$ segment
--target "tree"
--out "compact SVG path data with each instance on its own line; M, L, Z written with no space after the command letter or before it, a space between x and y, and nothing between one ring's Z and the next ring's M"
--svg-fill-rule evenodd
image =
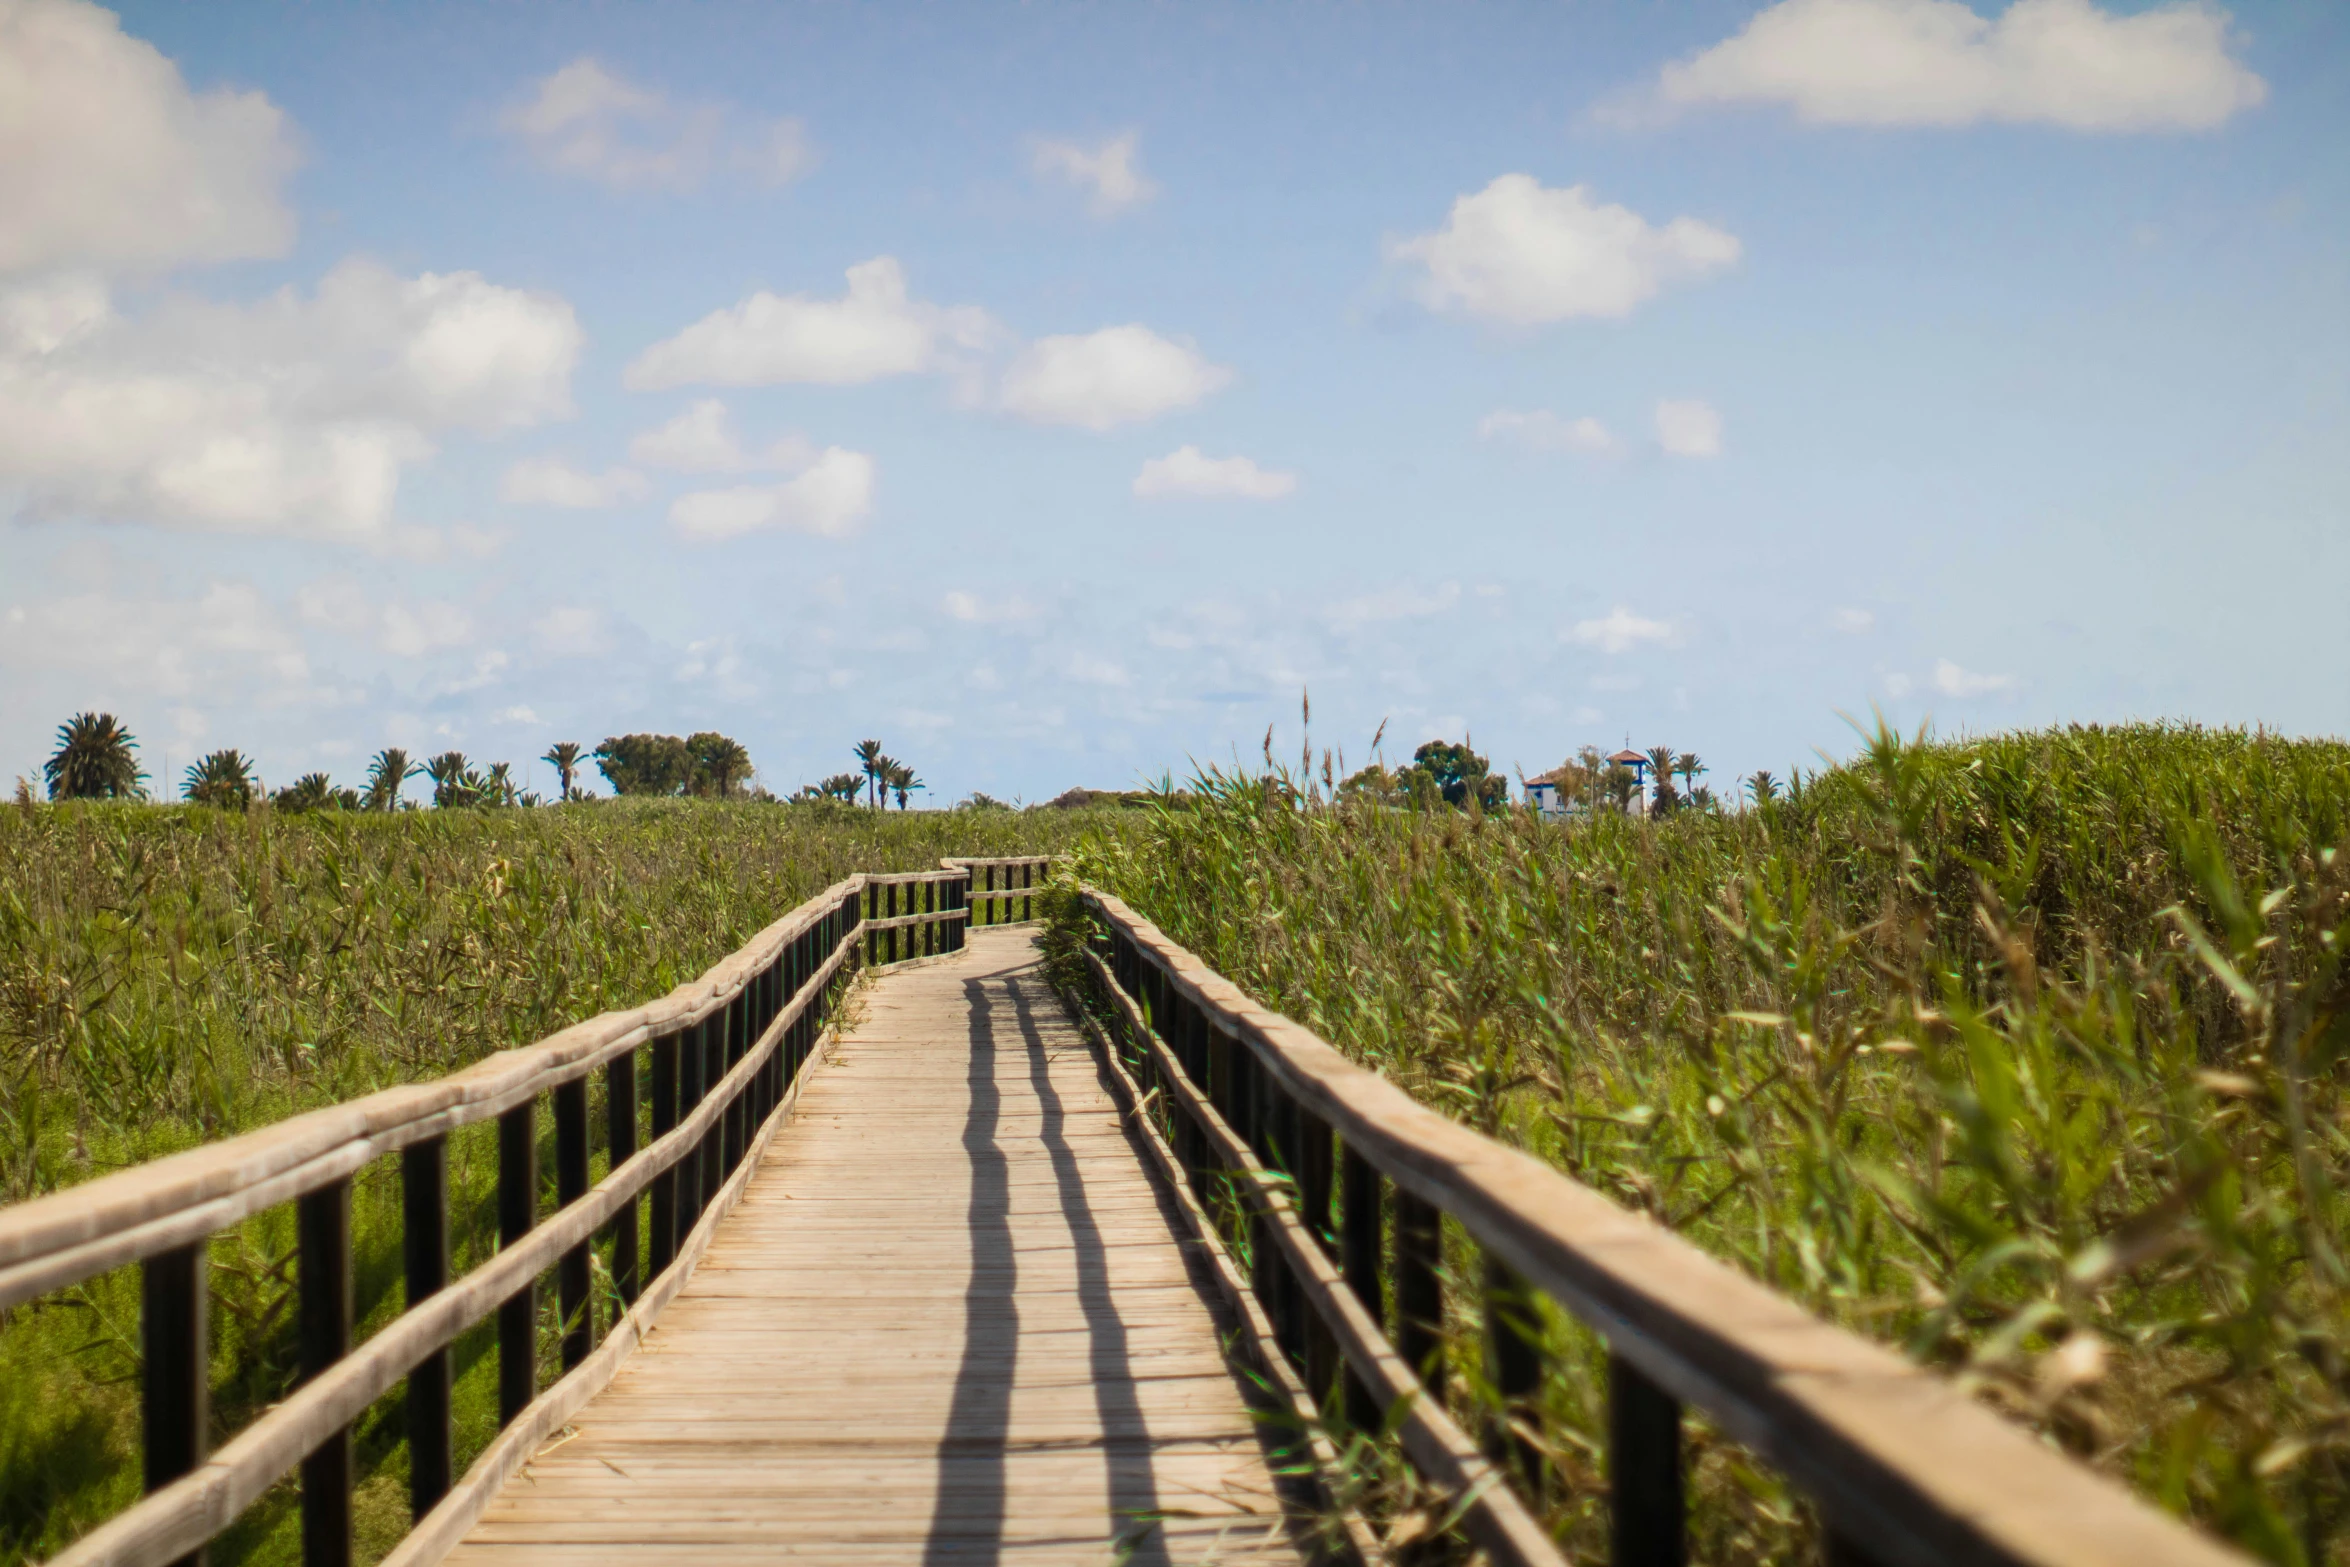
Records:
M137 767L133 752L138 742L111 714L82 712L58 729L58 750L42 765L49 799L138 798L145 796L141 784L146 775Z
M1673 770L1682 779L1683 793L1693 801L1695 797L1694 780L1696 776L1706 773L1707 769L1695 753L1681 753L1674 759Z
M229 810L244 811L250 807L258 787L251 762L235 749L221 749L208 754L186 769L183 780L184 796L191 802Z
M865 780L861 774L844 772L827 778L818 788L825 797L851 804L855 803L865 787Z
M877 769L883 757L881 742L873 738L859 741L854 748L854 753L860 763L869 795L877 803L878 788Z
M719 798L733 797L752 772L752 765L746 749L737 741L716 732L701 732L688 737L685 744L691 759L691 771L687 787L690 794Z
M542 758L556 769L559 775L560 799L567 802L577 797L575 782L579 764L583 753L580 744L566 741L554 744Z
M1677 754L1671 746L1657 746L1649 749L1646 756L1653 779L1655 791L1650 813L1657 815L1668 814L1682 803L1672 786L1671 777Z
M378 752L369 767L362 809L383 812L399 810L402 806L401 791L405 782L423 772L423 768L411 763L405 749L387 748Z
M1611 762L1602 779L1607 794L1619 812L1629 813L1632 802L1638 793L1640 786L1638 773L1627 765Z
M1416 798L1426 788L1448 804L1464 808L1473 794L1482 808L1495 808L1507 803L1507 779L1491 773L1487 759L1473 752L1467 745L1433 740L1415 751L1412 765L1401 772L1404 785Z
M430 759L425 765L425 772L434 785L433 803L436 808L451 808L480 804L482 780L471 769L463 753L452 750Z
M685 740L677 736L634 734L605 739L592 754L600 770L617 795L670 796L684 791L692 777L692 757Z
M902 812L908 808L908 796L910 791L923 789L925 786L909 765L893 762L887 781L896 798L898 807Z
M300 776L295 783L277 791L270 797L273 807L284 812L297 812L338 809L343 805L341 795L334 787L328 775L322 772L313 772Z
M1775 803L1779 797L1779 785L1773 774L1767 770L1758 770L1746 779L1746 789L1754 804L1760 807L1767 807Z
M480 780L478 791L484 803L497 806L513 806L520 795L519 786L513 781L510 763L500 762L491 766L487 775Z

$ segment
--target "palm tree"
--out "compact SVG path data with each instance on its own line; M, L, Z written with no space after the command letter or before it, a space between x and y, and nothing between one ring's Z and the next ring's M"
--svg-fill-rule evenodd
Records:
M579 744L567 741L554 744L542 758L558 771L560 783L560 799L567 802L575 798L575 779L583 750Z
M865 786L865 780L857 773L843 773L826 778L817 788L823 796L847 803L854 803Z
M387 748L378 752L369 766L363 808L372 811L395 811L401 807L401 791L405 781L419 775L424 769L411 763L405 749Z
M881 742L873 738L859 741L853 750L860 763L868 792L877 804L878 784L878 767L883 757Z
M313 772L300 776L295 783L276 792L272 799L273 806L280 811L297 812L337 808L341 803L328 775L322 772Z
M899 810L903 811L908 808L908 793L926 787L910 767L902 763L893 765L887 781L896 798Z
M722 735L695 736L701 742L696 749L695 762L699 777L697 781L715 797L723 799L731 797L737 784L748 777L752 769L748 751L738 742Z
M1669 746L1659 746L1648 749L1646 756L1655 781L1655 796L1652 809L1659 814L1670 812L1679 802L1671 783L1671 775L1678 754Z
M1757 806L1769 806L1779 798L1779 785L1773 774L1767 770L1758 770L1746 780L1747 791Z
M502 762L491 766L487 775L480 780L479 791L486 804L511 807L519 796L518 786L512 781L510 764Z
M434 785L433 802L436 807L444 808L474 804L477 800L467 760L463 753L452 750L430 759L425 765L425 773Z
M138 769L133 753L136 738L110 714L82 712L58 729L58 750L43 765L49 799L142 798L141 781L146 775Z
M185 797L192 802L241 812L249 808L258 786L250 760L232 748L213 751L185 770L183 785Z
M1673 770L1682 778L1684 795L1693 796L1693 778L1708 771L1696 753L1681 753L1674 759Z

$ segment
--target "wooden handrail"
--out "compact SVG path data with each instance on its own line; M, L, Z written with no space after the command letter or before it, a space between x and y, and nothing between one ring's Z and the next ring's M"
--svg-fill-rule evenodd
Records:
M1234 1177L1257 1220L1259 1257L1280 1259L1279 1296L1303 1296L1338 1340L1351 1380L1383 1409L1396 1400L1394 1345L1363 1333L1384 1316L1379 1269L1393 1271L1406 1368L1432 1373L1433 1214L1451 1215L1486 1254L1491 1303L1523 1282L1546 1293L1606 1339L1611 1353L1612 1490L1643 1505L1616 1509L1617 1561L1681 1561L1680 1404L1698 1405L1726 1432L1780 1468L1820 1506L1840 1560L2045 1567L2227 1567L2246 1558L2154 1509L1887 1349L1828 1324L1644 1217L1628 1212L1546 1164L1452 1122L1248 996L1115 897L1087 886L1079 897L1096 930L1093 970L1154 1084L1187 1121L1176 1126L1203 1181ZM1540 1562L1502 1509L1474 1507L1467 1521L1500 1559ZM1535 1351L1505 1312L1489 1309L1495 1365ZM1435 1478L1458 1459L1405 1423L1406 1450ZM1344 1277L1297 1241L1323 1228L1336 1237ZM1394 1192L1394 1244L1384 1244L1382 1186ZM1292 1324L1286 1346L1304 1363L1310 1336ZM1332 1133L1340 1144L1343 1180L1334 1185Z
M644 1007L603 1015L434 1081L395 1088L0 1210L0 1308L60 1289L132 1261L141 1264L148 1495L69 1546L56 1563L147 1565L190 1557L299 1463L306 1562L350 1559L350 1427L374 1400L408 1377L413 1515L447 1537L459 1501L475 1506L529 1450L519 1435L591 1395L678 1287L754 1153L797 1097L800 1067L819 1046L835 983L854 969L961 950L969 872L853 875L802 904L697 979ZM287 1201L298 1204L303 1382L208 1459L205 1455L207 1240L213 1232ZM357 1350L349 1350L349 1180L372 1160L394 1152L404 1160L408 1291L405 1309ZM499 1121L501 1244L493 1258L453 1282L447 1279L446 1135L455 1127ZM494 1312L500 1324L501 1437L456 1487L449 1476L448 1345ZM552 1268L562 1297L564 1377L543 1393L536 1388L535 1289ZM596 1350L587 1249L601 1233L612 1236L612 1281L627 1308ZM555 1106L558 1209L539 1221L534 1107L542 1094ZM588 1187L587 1079L607 1073L612 1157L606 1178ZM638 1048L651 1046L653 1140L637 1147ZM637 1211L649 1191L654 1209L650 1284L638 1289Z

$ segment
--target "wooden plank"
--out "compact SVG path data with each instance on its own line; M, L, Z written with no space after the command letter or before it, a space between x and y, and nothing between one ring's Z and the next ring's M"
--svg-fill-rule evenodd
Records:
M1182 1237L1083 1040L1037 973L1031 932L978 929L955 961L879 977L825 1074L809 1084L793 1126L771 1146L701 1266L610 1386L491 1503L449 1559L461 1563L717 1560L1108 1562L1132 1530L1154 1531L1169 1561L1301 1562L1261 1434L1219 1338L1230 1318L1204 1290L1200 1246Z

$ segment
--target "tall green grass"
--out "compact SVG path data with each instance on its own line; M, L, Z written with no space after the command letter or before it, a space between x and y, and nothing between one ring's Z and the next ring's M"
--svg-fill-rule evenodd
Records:
M1088 811L900 813L841 807L621 801L534 810L287 814L107 804L0 808L0 1200L14 1201L399 1082L440 1075L602 1011L651 999L699 973L808 896L853 871L928 869L942 856L1057 852L1087 825ZM139 1490L137 1276L128 1268L0 1318L0 1563L46 1556L133 1499ZM280 1209L215 1237L213 1251L215 1444L293 1385L291 1213ZM361 1338L401 1310L397 1160L363 1173L353 1193L356 1296ZM363 1558L378 1557L405 1527L406 1466L396 1394L360 1423L359 1529ZM495 1131L477 1126L451 1138L451 1185L457 1268L484 1260L494 1243ZM460 1461L484 1446L495 1429L495 1351L486 1325L458 1343ZM212 1553L215 1563L292 1560L299 1552L291 1484L254 1509Z
M1938 744L1878 731L1859 754L1770 808L1546 825L1520 814L1420 814L1329 800L1289 778L1201 777L1188 801L1079 848L1079 873L1130 902L1232 979L1435 1106L1534 1153L1851 1328L1891 1342L2150 1498L2281 1563L2343 1561L2350 1490L2350 1269L2342 1194L2350 1176L2350 965L2350 745L2187 727L2062 730ZM1549 1499L1553 1529L1579 1549L1602 1550L1603 1364L1590 1337L1552 1318L1554 1370L1526 1419L1568 1482ZM1801 1504L1736 1448L1698 1432L1696 1550L1703 1560L1803 1560L1818 1548ZM1454 1387L1480 1397L1474 1255L1453 1236Z

